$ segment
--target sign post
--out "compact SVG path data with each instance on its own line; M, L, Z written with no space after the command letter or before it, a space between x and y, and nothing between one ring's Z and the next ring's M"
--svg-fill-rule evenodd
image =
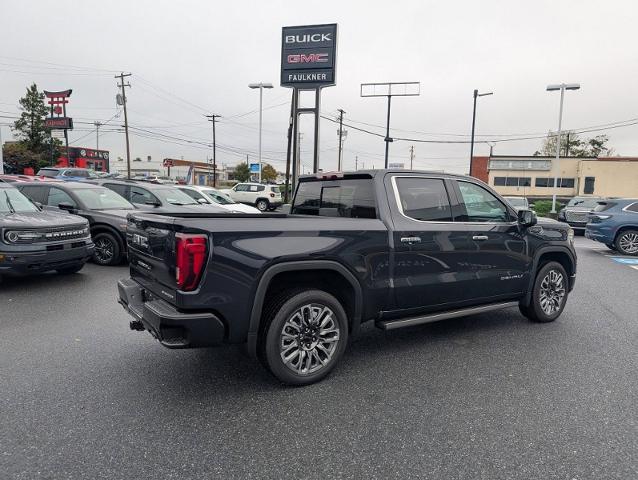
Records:
M299 173L300 161L297 148L299 140L298 123L300 114L309 113L314 115L314 130L313 169L316 173L319 169L320 97L322 87L335 86L336 80L337 24L316 25L282 27L281 72L281 87L293 88L292 115L292 185L294 190ZM299 108L299 97L300 91L315 90L315 99L313 107Z
M45 119L45 127L51 130L63 130L64 132L67 161L71 167L69 148L68 135L68 130L73 130L73 123L72 118L67 117L66 110L66 104L68 104L68 99L71 95L73 89L67 89L69 90L54 92L44 91L45 97L48 98L48 103L51 107L51 116ZM50 146L53 152L53 142ZM51 160L53 165L54 158L52 158Z

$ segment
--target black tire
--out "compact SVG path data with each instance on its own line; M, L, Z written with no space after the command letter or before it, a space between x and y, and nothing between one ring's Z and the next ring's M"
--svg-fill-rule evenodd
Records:
M255 207L262 212L265 212L270 208L268 200L264 199L260 199L255 203Z
M607 247L608 248L613 251L616 251L616 246L613 244L605 244Z
M106 232L102 232L93 236L93 241L95 245L95 250L92 258L95 263L99 265L108 266L118 265L122 260L122 250L117 238L113 234Z
M616 250L624 255L638 256L638 230L626 230L618 234L616 238L615 243Z
M568 283L569 281L567 273L562 265L557 262L548 262L541 266L537 274L534 282L530 304L527 306L519 305L519 309L523 315L532 321L542 323L552 322L561 315L566 303L569 292ZM556 284L560 276L560 285ZM544 300L541 298L544 294Z
M348 321L345 311L339 301L332 295L322 290L286 291L272 302L265 315L259 341L259 357L266 368L283 383L298 386L312 384L322 379L332 371L345 351L348 339ZM324 313L317 323L312 322L318 318L312 318L313 312L316 316L320 311ZM282 356L289 351L290 362L284 362ZM297 324L295 320L299 320L299 326L305 330L295 329ZM319 329L319 321L324 326L324 330Z
M69 275L74 274L80 271L84 267L84 263L58 269L56 269L56 272L63 275Z

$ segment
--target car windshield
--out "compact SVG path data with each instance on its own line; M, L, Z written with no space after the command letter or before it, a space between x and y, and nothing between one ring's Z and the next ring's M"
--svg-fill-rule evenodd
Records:
M38 176L51 177L56 177L59 173L60 172L56 169L40 169L37 173Z
M102 187L96 187L94 188L86 188L78 189L74 192L86 209L91 210L127 209L130 210L136 208L124 198L110 189Z
M176 188L158 188L150 191L155 195L164 203L168 203L174 205L196 205L200 204L188 195L180 190Z
M221 205L227 205L235 203L230 197L216 190L212 189L202 189L202 192L211 198L212 200Z
M596 198L583 198L575 197L568 202L567 207L573 207L592 208L596 207L600 199Z
M506 197L507 201L513 206L518 207L526 207L528 206L528 202L525 198L517 197Z
M2 188L0 191L0 213L19 213L36 212L40 210L23 194L18 190L14 188Z

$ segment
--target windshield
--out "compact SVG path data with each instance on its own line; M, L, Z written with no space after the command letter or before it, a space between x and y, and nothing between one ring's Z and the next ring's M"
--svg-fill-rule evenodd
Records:
M2 188L0 191L0 213L17 213L36 212L40 210L24 195L19 190L12 188Z
M528 206L528 202L525 198L517 197L506 197L507 201L513 206L518 207L526 207Z
M125 199L110 189L102 187L94 187L96 188L76 189L75 192L76 196L80 199L86 209L91 210L126 209L134 209L135 207Z
M60 172L56 169L40 169L37 173L38 176L51 177L56 177L59 173Z
M235 203L230 197L220 192L213 189L202 189L202 193L206 194L209 197L215 202L221 205L227 205Z
M180 190L176 188L159 188L151 192L160 199L162 203L168 203L174 205L196 205L200 204L188 195Z
M578 207L588 208L592 208L596 207L600 199L596 198L583 198L575 197L568 202L567 207L577 206Z

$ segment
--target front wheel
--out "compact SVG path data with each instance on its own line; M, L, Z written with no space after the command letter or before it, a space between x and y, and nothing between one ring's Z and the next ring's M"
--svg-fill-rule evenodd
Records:
M92 238L95 245L95 248L93 256L93 261L97 264L107 266L117 265L121 262L122 258L120 245L114 235L105 232L103 233L99 233Z
M539 270L534 283L531 300L529 305L519 307L522 314L534 322L544 323L553 321L560 316L565 306L568 295L568 276L563 266L557 262L548 262Z
M619 252L625 255L638 256L638 230L627 230L620 233L616 239L615 244L616 248Z
M269 312L260 344L261 360L276 378L285 383L293 385L306 385L314 383L322 379L335 367L345 350L348 338L348 325L346 313L338 300L327 292L319 290L309 290L298 293L291 292L292 296L286 298L285 293Z

